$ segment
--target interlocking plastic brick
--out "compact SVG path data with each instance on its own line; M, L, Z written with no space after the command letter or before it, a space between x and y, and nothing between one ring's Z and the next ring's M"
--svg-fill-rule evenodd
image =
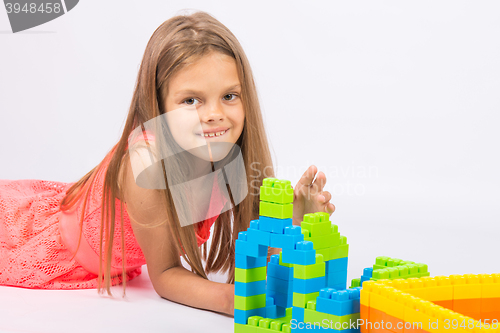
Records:
M329 214L325 212L316 212L318 213L306 214L304 216L301 225L303 228L308 230L311 237L325 235L332 233L331 223L329 220Z
M283 293L287 294L293 292L293 279L287 280L283 280L276 278L268 276L267 279L267 289L281 293Z
M295 245L296 243L304 240L304 237L299 226L295 226L286 226L284 230L285 234L275 234L271 233L270 246L275 248L288 249L295 249Z
M282 280L292 280L293 278L293 267L284 266L279 264L279 255L272 255L268 264L267 276L270 277L274 277L278 278Z
M264 266L265 267L261 267L250 269L245 269L235 268L235 281L242 282L252 282L264 280L266 279L266 267Z
M293 216L293 204L290 203L286 204L278 204L264 201L260 201L259 208L259 215L264 216L275 218L283 219L292 218Z
M266 317L269 318L274 319L284 317L286 316L286 308L280 306L274 305L270 305L272 306L266 306Z
M327 273L341 271L346 271L348 267L348 257L344 257L346 258L340 258L327 261L325 259L325 268Z
M293 292L293 305L294 307L298 307L305 308L308 302L309 301L314 300L318 297L319 293L320 292L307 293L305 294Z
M266 292L266 280L259 280L261 281L247 282L243 282L235 281L235 295L248 297L249 296L253 296L262 294Z
M250 228L246 230L247 234L247 240L249 243L253 243L268 246L270 246L270 242L271 234L272 233L264 231Z
M234 308L240 310L251 310L259 308L266 307L266 294L260 294L262 295L248 296L248 297L236 295L234 301Z
M326 277L326 286L332 288L334 288L334 286L337 286L335 289L346 289L347 281L347 269L346 271L338 272L332 272L325 275ZM338 287L339 286L343 286L342 288L338 288Z
M316 252L313 248L313 243L306 241L296 242L296 247L294 250L286 249L282 249L282 261L286 263L292 264L305 265L310 265L315 264L316 258Z
M259 221L259 230L265 231L273 233L282 234L284 233L284 228L288 226L292 226L292 219L290 218L285 219L281 219L264 216L260 216Z
M310 265L294 265L294 278L303 279L307 279L320 277L325 275L325 264L322 255L316 254L316 264Z
M267 290L266 295L268 297L272 297L274 300L275 305L287 308L291 307L293 303L293 294L291 293L286 293L288 294L281 293L271 290Z
M347 238L344 236L340 236L340 245L335 247L332 247L331 250L332 254L331 255L331 260L348 257L348 250L349 246L347 243Z
M314 249L316 250L330 248L335 247L340 245L340 235L338 232L337 234L315 235L317 236L308 237L304 237L305 242L306 241L310 241L314 243Z
M342 316L347 315L354 313L359 312L360 292L358 288L356 288L345 290L337 290L330 288L325 288L320 291L319 296L316 301L316 311L323 312L338 316Z
M293 279L293 292L304 294L316 292L319 292L320 289L325 288L326 284L326 278L325 276L321 276L321 277L309 279Z
M248 269L266 266L267 262L267 258L266 256L256 257L251 257L241 254L236 253L235 256L235 267L237 268Z
M235 309L234 312L234 322L240 324L246 325L247 323L248 318L254 316L260 316L262 317L266 315L266 308L264 307L260 308L251 310L241 310Z
M242 240L238 239L237 239L235 243L235 254L240 254L253 257L267 257L268 246L257 244Z
M287 180L281 180L274 178L266 178L263 180L263 184L260 188L260 200L268 202L286 204L293 202L293 189L291 186L291 182Z
M292 309L292 319L294 319L298 322L304 322L304 308L302 307L295 307L295 305Z

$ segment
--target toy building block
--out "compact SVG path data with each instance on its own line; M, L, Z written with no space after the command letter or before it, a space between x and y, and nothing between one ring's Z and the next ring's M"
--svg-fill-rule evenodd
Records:
M306 214L303 216L303 220L301 224L301 227L309 231L309 237L323 236L324 235L332 234L332 226L329 220L329 214L325 212L318 212L311 214Z
M266 256L254 257L250 257L242 254L236 253L235 256L235 267L237 268L248 269L266 266L267 262L267 258Z
M473 318L477 318L480 316L481 308L481 286L479 276L471 274L466 274L464 275L450 275L449 277L454 290L453 293L453 311L458 312L462 314Z
M293 304L293 294L291 293L282 293L272 290L267 289L266 293L266 297L272 297L274 300L275 305L287 308L291 307Z
M247 241L247 232L241 232L238 234L238 238L235 243L235 254L239 254L252 257L267 257L268 246L258 244Z
M294 194L291 186L291 182L287 180L281 180L274 178L266 178L263 180L263 184L260 188L260 200L262 201L275 203L286 204L292 203Z
M314 249L317 250L335 247L339 245L340 245L340 236L337 232L337 234L329 234L314 236L308 237L304 237L305 242L306 241L310 241L314 243ZM304 228L303 225L302 228Z
M282 261L286 263L292 264L305 265L310 265L315 264L316 256L316 252L313 248L313 243L306 241L301 241L296 243L296 246L294 250L288 249L282 249Z
M263 308L259 308L251 310L241 310L235 309L234 312L234 319L235 323L240 324L246 325L249 317L256 316L261 316L261 317L265 316L265 313L266 309L264 306Z
M300 241L304 241L304 236L301 231L302 231L300 226L286 226L284 229L284 234L277 234L271 233L270 244L271 247L284 249L291 250L295 249L295 244Z
M279 256L279 265L287 267L293 268L293 264L284 263L282 260L282 254L280 251Z
M266 317L271 319L275 319L285 317L286 315L286 308L279 306L275 305L274 303L274 299L271 297L267 297L266 300Z
M361 283L360 278L356 278L351 280L351 284L349 288L361 287Z
M275 218L264 216L260 216L259 219L259 230L279 234L283 234L284 232L284 228L288 226L292 226L292 219L290 218L283 219Z
M265 231L259 230L259 220L252 220L250 226L246 231L247 235L247 241L251 243L268 246L270 246L270 239L271 233L267 231Z
M348 266L348 258L346 257L344 258L340 258L327 261L325 259L325 268L327 273L335 272L346 271Z
M249 297L247 296L252 296L264 294L266 291L266 280L259 280L261 281L247 282L243 282L235 281L235 295Z
M277 255L272 255L270 258L270 262L268 263L267 276L270 277L274 277L282 280L286 280L293 281L293 267L288 267L284 265L280 265L279 260L280 256L276 254Z
M342 316L351 314L355 313L359 313L360 309L360 292L359 288L355 288L346 290L337 290L330 288L325 288L320 291L319 296L316 301L316 311L322 312L338 316Z
M481 318L483 321L488 318L495 318L500 319L500 274L480 274L479 276L481 284Z
M308 302L309 301L314 300L318 297L319 293L319 292L308 293L302 294L304 293L298 293L294 292L293 295L293 305L294 307L298 307L305 308Z
M328 274L325 275L326 279L326 287L328 287L336 289L346 289L347 281L347 270L343 271L337 272L332 272ZM336 288L333 287L335 286Z
M240 282L245 282L243 283L265 280L266 278L266 267L264 266L265 267L261 267L249 269L245 269L235 268L235 281Z
M348 250L349 246L347 243L347 238L344 236L340 236L340 245L331 248L331 260L348 257Z
M280 204L262 201L260 201L259 208L259 215L264 216L275 218L283 219L292 218L293 216L293 204L289 203L290 204Z
M262 294L260 295L250 296L244 297L246 296L240 296L236 295L235 297L234 304L234 308L240 310L252 310L254 309L266 307L266 294Z
M267 278L267 289L281 293L287 294L293 292L293 279L289 280L284 280L280 279L269 276Z
M319 292L320 289L325 288L326 284L326 280L325 276L320 276L322 277L307 279L293 279L293 292L304 294Z
M322 255L316 255L316 263L312 265L294 265L294 279L308 279L320 277L325 275L325 264Z
M295 305L292 309L292 319L293 319L298 322L304 322L304 307L295 307Z

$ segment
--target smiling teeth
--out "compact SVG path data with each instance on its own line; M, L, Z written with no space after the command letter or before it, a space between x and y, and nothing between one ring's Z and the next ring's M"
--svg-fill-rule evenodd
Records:
M218 132L213 133L215 132L210 133L206 133L202 136L207 137L211 137L223 135L227 130Z

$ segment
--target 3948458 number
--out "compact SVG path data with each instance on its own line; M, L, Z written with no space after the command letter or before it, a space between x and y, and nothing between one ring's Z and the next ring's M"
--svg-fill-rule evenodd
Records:
M39 4L33 3L25 3L23 6L19 3L4 3L8 14L13 13L22 13L20 12L29 13L48 13L46 14L54 13L59 14L62 10L60 3L43 3Z

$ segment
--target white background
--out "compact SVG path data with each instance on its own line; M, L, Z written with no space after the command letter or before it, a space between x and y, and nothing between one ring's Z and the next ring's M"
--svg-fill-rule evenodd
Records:
M432 275L500 272L499 154L500 94L500 4L495 1L334 1L297 2L291 1L200 1L94 1L86 0L60 18L25 32L11 34L6 12L0 7L0 179L42 179L74 182L96 165L119 139L128 110L138 69L146 44L154 30L164 21L185 9L205 10L225 24L239 39L252 65L278 177L296 182L311 163L327 174L327 190L331 191L337 210L331 217L350 244L349 280L360 276L363 268L373 265L376 256L382 255L427 263Z

